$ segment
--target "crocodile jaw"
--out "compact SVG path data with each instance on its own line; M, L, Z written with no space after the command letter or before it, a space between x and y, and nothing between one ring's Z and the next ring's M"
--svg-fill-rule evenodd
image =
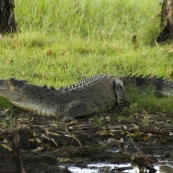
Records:
M14 85L12 85L11 80L12 79L7 79L9 80L0 80L0 96L4 97L10 100L11 101L15 101L21 98L23 94L20 92L19 88Z

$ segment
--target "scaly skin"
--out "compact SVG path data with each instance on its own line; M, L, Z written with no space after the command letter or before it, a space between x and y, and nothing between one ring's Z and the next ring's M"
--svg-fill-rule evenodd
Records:
M50 117L61 118L63 117L62 121L71 120L76 117L84 116L99 112L104 111L110 110L118 104L123 105L129 104L128 98L126 97L125 90L121 81L117 77L110 75L98 75L93 77L86 79L78 83L73 85L66 88L56 90L52 87L48 88L45 86L42 87L29 84L24 81L20 80L13 79L13 78L5 80L0 80L0 96L4 97L11 101L14 105L25 110L28 110L38 115Z
M6 80L0 80L0 96L7 98L10 101L16 106L22 109L30 111L38 115L49 117L62 118L62 121L72 120L77 117L85 116L104 111L108 111L119 105L124 106L128 106L130 103L125 91L123 83L127 86L130 85L142 87L142 88L146 86L151 85L155 87L156 91L159 95L173 95L173 83L162 78L137 76L130 76L119 77L110 75L102 74L104 75L99 75L88 78L81 81L68 87L55 90L54 87L47 88L47 86L42 87L34 85L29 84L24 81L11 78Z
M140 75L141 76L133 75L129 75L127 76L123 76L118 78L123 81L125 87L126 86L130 85L133 86L138 87L142 89L148 86L152 86L155 91L156 94L160 96L173 96L173 82L166 80L168 79L163 79L163 77L155 77L157 76L151 77L150 75L146 76Z

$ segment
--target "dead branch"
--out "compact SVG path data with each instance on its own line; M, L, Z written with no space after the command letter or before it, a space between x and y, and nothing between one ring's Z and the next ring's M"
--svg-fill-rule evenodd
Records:
M17 131L13 133L13 142L12 147L13 157L16 165L17 171L19 173L26 173L25 169L24 168L23 164L21 160L19 151L20 149L20 136L19 131L18 133Z
M144 156L136 156L127 152L125 147L124 145L124 141L122 138L119 140L113 140L119 143L120 149L122 154L126 156L132 161L132 165L136 166L138 167L140 171L146 169L150 170L149 171L149 173L154 173L158 170L154 169L154 168L152 164L158 162L154 159L152 159L148 157ZM139 148L138 151L139 153ZM134 145L134 142L133 143Z

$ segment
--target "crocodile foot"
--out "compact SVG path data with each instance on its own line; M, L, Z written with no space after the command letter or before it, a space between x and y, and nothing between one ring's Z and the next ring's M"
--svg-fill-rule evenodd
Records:
M67 123L75 120L75 118L74 117L64 116L61 120L62 122L66 122Z

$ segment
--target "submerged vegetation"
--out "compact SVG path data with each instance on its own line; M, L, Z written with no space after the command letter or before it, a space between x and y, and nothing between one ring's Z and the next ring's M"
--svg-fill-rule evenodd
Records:
M150 74L159 76L163 76L171 80L173 77L173 53L169 52L173 45L158 45L155 40L159 33L160 21L159 15L160 11L160 7L157 1L146 0L141 3L134 0L82 0L75 0L71 1L67 0L50 0L27 1L17 0L15 3L15 16L21 32L15 35L5 35L0 41L0 63L1 79L13 77L26 80L30 83L41 85L45 84L57 87L68 85L89 76L102 73L107 73L119 75L125 75L130 73L135 74ZM149 93L140 95L133 93L129 94L133 102L137 103L137 107L132 108L136 111L143 109L157 111L171 111L171 98L165 98L159 99ZM132 38L136 34L138 47L132 44Z

